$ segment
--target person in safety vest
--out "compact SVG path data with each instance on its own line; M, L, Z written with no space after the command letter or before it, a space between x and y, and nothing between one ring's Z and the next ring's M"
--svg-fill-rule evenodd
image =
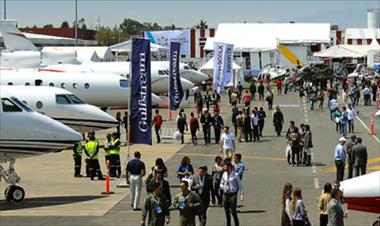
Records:
M88 159L89 175L91 178L91 180L94 180L95 174L96 173L99 180L104 180L102 173L100 169L99 158L98 154L99 150L99 142L97 138L95 136L95 132L93 131L91 132L90 132L88 137L89 139L86 144L85 147L85 153Z
M81 173L82 157L84 146L80 140L79 142L75 143L73 149L74 168L74 177L82 177Z
M107 133L106 138L106 142L104 146L105 156L105 163L107 166L107 160L111 161L110 158L110 147L112 144L112 137L111 133Z
M120 160L120 144L119 134L117 133L112 133L112 140L110 146L109 144L109 149L110 169L110 176L113 177L120 177L121 173Z

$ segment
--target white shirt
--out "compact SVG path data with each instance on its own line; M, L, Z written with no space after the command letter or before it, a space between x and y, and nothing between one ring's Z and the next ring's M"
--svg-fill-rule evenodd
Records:
M356 116L356 112L355 109L348 109L346 110L348 114L347 115L348 120L354 120Z
M224 190L222 191L225 193L236 193L239 191L241 196L244 196L244 191L243 186L240 179L239 175L235 172L227 173L229 172L224 172L222 178L220 185L220 188Z
M233 144L234 136L232 132L227 133L229 134L223 133L221 137L221 141L223 142L223 149L233 149Z
M252 114L251 117L252 126L258 126L258 124L259 118L254 114Z

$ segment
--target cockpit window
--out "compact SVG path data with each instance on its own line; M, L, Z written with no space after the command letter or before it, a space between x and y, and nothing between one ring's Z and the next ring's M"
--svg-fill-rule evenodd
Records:
M120 86L123 88L127 88L128 86L128 80L124 79L121 79L120 82Z
M69 98L65 95L56 95L56 103L59 104L70 104L70 102Z
M184 70L190 70L190 67L186 65L184 66Z
M13 101L20 107L25 111L28 112L32 112L33 110L23 102L18 99L15 97L13 97L9 98Z
M158 70L158 74L161 75L165 75L165 72L162 70Z
M80 98L72 94L64 95L66 94L58 94L60 95L56 95L56 103L59 104L86 104Z
M17 105L7 98L3 98L1 99L2 103L3 112L22 112L22 109L19 107Z
M166 70L164 71L166 75L169 75L169 70Z
M70 95L66 95L70 100L73 104L83 104L86 102L84 102L78 97L72 94Z

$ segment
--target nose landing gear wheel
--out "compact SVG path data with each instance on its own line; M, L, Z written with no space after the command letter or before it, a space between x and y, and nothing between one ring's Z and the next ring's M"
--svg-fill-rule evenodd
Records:
M25 196L25 192L23 188L15 185L11 185L7 187L5 191L5 197L9 203L10 202L13 201L13 202L18 203L22 202Z

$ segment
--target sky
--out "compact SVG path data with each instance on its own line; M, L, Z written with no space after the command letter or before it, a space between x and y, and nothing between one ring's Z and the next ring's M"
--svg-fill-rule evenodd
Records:
M275 1L253 0L199 0L195 1L177 0L78 0L78 18L84 18L88 27L93 28L97 25L108 26L119 25L126 17L143 22L156 22L160 25L167 25L174 24L181 27L188 28L198 23L200 19L206 20L209 27L217 27L218 23L235 22L284 22L294 21L299 23L304 22L329 23L338 25L342 28L365 28L367 24L367 8L380 8L380 0L324 0L320 1L316 0L297 0L289 1L279 0ZM46 24L60 25L65 19L71 23L75 20L75 0L6 0L7 19L17 19L19 27L34 26L32 25L42 26ZM4 0L0 0L0 17L4 18Z

